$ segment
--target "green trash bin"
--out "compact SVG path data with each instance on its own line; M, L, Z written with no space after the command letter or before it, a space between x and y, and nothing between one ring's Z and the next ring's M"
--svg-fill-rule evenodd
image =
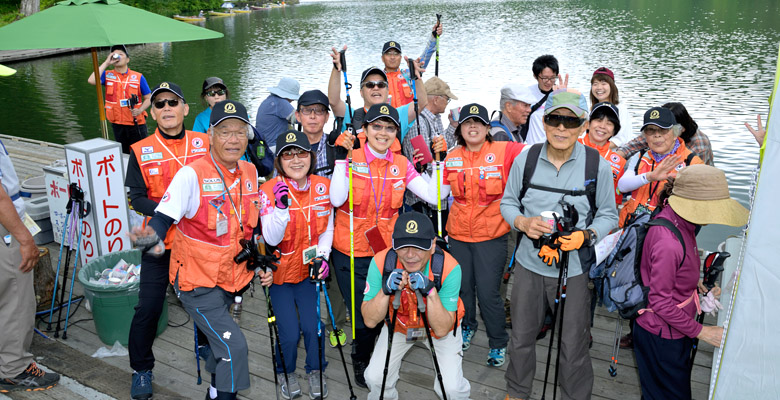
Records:
M141 254L139 250L125 250L101 256L89 262L81 268L78 275L79 281L84 288L84 294L90 304L97 333L102 342L108 345L113 345L115 341L119 341L124 347L128 345L130 327L135 311L134 309L138 302L139 281L119 286L107 286L89 282L90 278L99 279L103 271L108 268L112 268L122 259L129 264L141 264ZM156 335L158 336L166 329L168 320L168 305L166 300L163 305L163 310L159 320ZM143 274L143 264L140 270Z

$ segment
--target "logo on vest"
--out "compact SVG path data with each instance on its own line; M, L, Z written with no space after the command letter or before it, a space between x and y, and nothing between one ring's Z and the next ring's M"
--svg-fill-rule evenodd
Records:
M166 82L162 82L159 86L159 88L166 88L166 89L170 88L169 84Z
M684 162L679 164L675 167L676 172L677 171L680 171L682 169L686 166Z
M652 110L649 118L652 119L658 119L660 116L660 114L658 110Z
M395 165L392 165L390 169L390 173L391 172L393 176L398 176L400 171L399 172L399 168Z
M613 163L619 163L620 159L619 155L612 153L614 154L611 154L610 158Z
M154 149L153 146L145 146L143 147L142 148L142 154L146 154L153 153Z
M196 148L201 148L203 145L203 140L200 138L193 138L191 144L192 142L192 146Z
M321 183L318 183L315 187L315 192L320 195L324 194L326 190L326 188L325 184Z
M247 190L251 192L253 190L253 186L251 180L247 180L246 182L246 186Z
M137 75L133 74L133 76L132 74L130 78L131 80L135 80L137 79Z
M286 141L287 143L291 143L295 142L297 138L296 137L295 133L291 132L289 132L286 136Z
M168 202L170 199L169 191L168 193L167 190L161 200L161 202Z
M380 108L380 113L385 115L389 115L389 110L387 106L383 106L381 107Z
M469 114L479 114L479 110L477 106L475 105L473 106L471 106L469 110Z
M409 234L417 234L418 232L418 225L416 221L412 220L411 220L407 222L405 231Z
M492 153L488 153L485 157L485 161L488 163L493 163L495 160L495 155Z
M232 103L226 103L224 107L224 112L228 114L232 114L236 112L236 109L234 104Z

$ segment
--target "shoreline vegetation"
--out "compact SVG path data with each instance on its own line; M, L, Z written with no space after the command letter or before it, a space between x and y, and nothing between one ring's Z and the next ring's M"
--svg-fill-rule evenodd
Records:
M124 4L143 9L164 16L171 17L176 14L183 15L196 15L202 10L205 12L209 10L220 10L224 0L119 0ZM0 0L0 27L11 23L24 17L21 11L21 4L22 0ZM268 4L280 4L283 0L238 1L233 2L236 8L243 8L248 5L255 6L262 6ZM43 10L56 4L59 0L40 0L40 10ZM298 4L300 0L284 0L285 3L289 5Z

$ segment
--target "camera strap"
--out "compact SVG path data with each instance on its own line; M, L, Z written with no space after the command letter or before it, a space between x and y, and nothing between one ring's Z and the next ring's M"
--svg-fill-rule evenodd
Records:
M230 193L230 191L235 184L235 183L229 187L226 186L226 181L224 176L219 166L215 161L212 154L210 154L211 160L215 167L223 183L223 187L225 188L225 193L230 203L237 218L240 228L240 232L243 233L244 229L242 219L242 191L242 185L239 184L239 205L238 209L237 209ZM236 182L240 182L240 177L239 177ZM236 169L240 171L237 165Z
M313 218L311 214L312 210L311 191L311 185L308 181L309 178L307 177L308 194L309 198L308 206L308 214L304 207L295 197L293 191L297 189L297 184L293 180L289 180L291 185L295 185L295 189L289 191L288 194L292 200L297 204L301 215L305 222L306 222L308 235L308 245L311 246L312 245L311 222ZM282 177L279 177L280 181L284 181Z

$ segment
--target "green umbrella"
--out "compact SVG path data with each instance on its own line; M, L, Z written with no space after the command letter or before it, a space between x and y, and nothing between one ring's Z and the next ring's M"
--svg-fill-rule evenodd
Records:
M92 58L95 77L99 77L98 70L97 48L110 46L116 44L133 44L197 40L221 38L223 34L123 4L116 0L65 0L52 7L1 28L0 29L0 50L40 49L59 48L91 47ZM101 124L104 137L108 138L101 86L96 84Z

